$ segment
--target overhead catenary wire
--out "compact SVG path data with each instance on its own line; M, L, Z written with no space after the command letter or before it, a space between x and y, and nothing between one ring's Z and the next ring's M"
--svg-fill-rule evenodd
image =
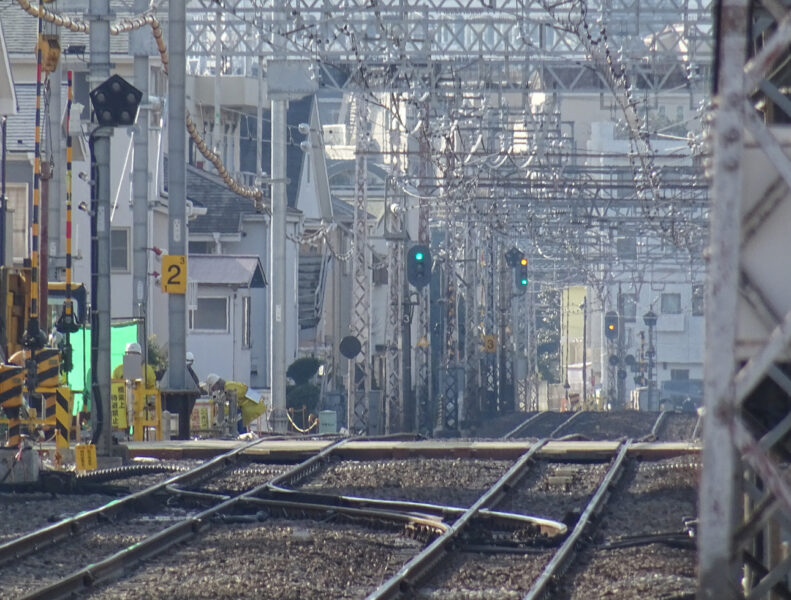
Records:
M186 111L185 124L187 130L201 154L215 166L219 175L228 188L239 195L253 200L256 208L263 211L263 190L253 187L240 184L231 176L220 157L211 150L199 133L188 110ZM167 73L169 61L166 46L164 42L161 24L153 13L147 12L139 15L123 18L110 26L110 34L116 35L149 26L152 31L162 63L163 72ZM44 8L41 4L37 7L33 6L28 0L16 0L20 7L28 13L42 21L46 21L78 33L90 33L90 24L84 21L60 15Z

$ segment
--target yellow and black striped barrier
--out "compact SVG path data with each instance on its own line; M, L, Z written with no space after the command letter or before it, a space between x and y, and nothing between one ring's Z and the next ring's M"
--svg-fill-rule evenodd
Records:
M55 397L56 404L55 409L56 426L55 427L55 438L56 448L69 448L69 437L71 417L71 389L64 387L59 387L56 392Z
M60 357L59 350L52 348L44 348L34 352L36 367L36 388L55 388L60 384L59 377Z
M0 364L0 405L5 413L8 420L8 447L17 447L21 442L21 426L20 413L22 405L22 395L24 379L24 368L14 365Z
M34 352L34 358L36 369L35 379L36 383L35 393L41 395L41 415L45 425L56 426L56 409L57 401L56 397L59 383L60 352L55 348L44 348Z

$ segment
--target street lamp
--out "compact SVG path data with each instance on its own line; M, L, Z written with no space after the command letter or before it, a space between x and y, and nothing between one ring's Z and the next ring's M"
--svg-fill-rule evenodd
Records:
M648 361L648 390L649 406L658 408L658 402L654 403L654 382L653 369L655 362L655 351L653 339L653 330L657 322L657 316L651 309L643 315L643 320L649 331L649 335L647 355Z

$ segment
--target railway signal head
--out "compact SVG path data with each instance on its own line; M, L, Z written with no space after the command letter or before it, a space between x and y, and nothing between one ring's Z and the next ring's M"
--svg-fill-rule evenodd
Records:
M134 125L142 97L142 92L134 87L116 73L90 92L90 97L98 124L107 127L129 126Z
M515 275L515 286L518 294L524 294L527 288L528 282L528 273L527 269L528 263L527 257L521 256L516 264L514 271Z
M610 311L605 314L604 321L604 329L605 337L610 340L616 340L618 337L618 315L615 311Z
M431 262L431 254L429 248L424 245L418 244L411 247L408 252L407 259L407 278L410 284L418 288L422 288L430 283L432 263Z
M509 267L516 267L520 260L523 256L522 252L516 247L513 247L505 253L505 257L506 263Z

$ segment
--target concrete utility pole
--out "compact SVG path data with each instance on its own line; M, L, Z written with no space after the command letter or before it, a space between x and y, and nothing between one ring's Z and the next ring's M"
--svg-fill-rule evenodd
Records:
M134 57L134 75L135 87L143 93L143 100L139 108L135 130L132 186L133 198L133 209L132 271L133 283L133 316L143 319L144 327L138 327L138 342L143 350L144 359L147 363L147 352L146 341L148 324L145 320L147 314L148 274L148 225L149 155L148 148L149 104L149 56L147 40L152 39L148 27L130 32L130 49ZM149 0L135 0L135 12L141 13L148 9Z
M285 278L286 246L287 174L286 170L287 100L278 98L271 100L271 178L270 265L271 315L270 337L271 381L271 399L273 411L273 428L275 432L284 433L287 429L285 389L286 385L285 349L286 345L285 315L286 307Z
M96 411L92 409L94 437L98 456L111 456L111 421L110 388L111 371L110 356L111 298L110 291L110 211L111 193L110 170L110 138L114 129L110 127L100 127L93 131L90 138L92 167L91 177L93 188L91 208L91 236L92 240L91 273L91 341L92 401L99 404L100 423ZM90 28L90 43L89 86L92 90L110 76L110 11L109 0L90 0L89 10Z
M169 59L168 84L168 198L169 229L168 254L185 256L187 247L186 240L187 234L185 218L186 209L186 138L184 130L186 118L185 97L186 61L185 57L186 13L185 0L170 0L168 11L169 22L168 27ZM168 305L169 320L168 369L170 390L185 390L186 318L186 298L184 294L169 294Z

